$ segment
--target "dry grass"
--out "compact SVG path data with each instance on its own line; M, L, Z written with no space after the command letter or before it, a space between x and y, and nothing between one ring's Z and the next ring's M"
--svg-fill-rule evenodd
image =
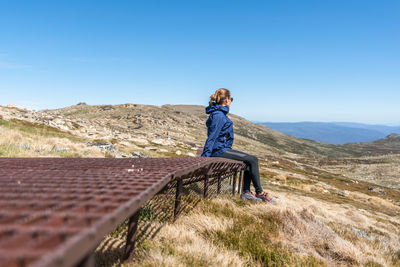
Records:
M330 264L349 264L347 265L359 264L363 265L374 262L386 266L395 266L400 263L396 256L400 246L399 233L398 227L400 222L400 217L392 217L385 214L361 209L351 205L336 204L329 202L318 200L314 198L296 195L289 193L274 193L284 200L277 208L282 211L284 224L282 237L283 242L299 253L317 253Z
M44 134L40 135L21 131L18 129L11 129L4 126L0 126L0 157L45 157L49 156L54 157L101 157L105 155L97 149L92 147L88 147L85 143L71 141L71 140L65 137L54 137Z
M399 234L400 218L385 212L389 210L398 210L399 206L387 200L350 190L347 201L337 195L336 180L331 183L312 180L318 176L297 178L294 174L282 176L269 172L270 179L280 184L275 191L269 191L280 203L275 206L264 204L255 204L244 201L222 197L210 200L202 200L189 214L178 219L175 223L164 226L153 240L147 240L139 245L135 262L124 264L135 266L400 266L400 245ZM114 266L121 264L118 259L122 252L120 245L114 245L113 256L105 253L107 259L114 258ZM328 192L320 191L325 188L329 188ZM366 209L360 208L361 202Z
M330 265L344 265L389 266L400 266L400 260L398 256L400 245L400 241L398 237L400 233L400 208L395 190L385 189L386 194L372 195L368 190L369 184L333 176L329 177L323 172L319 177L318 173L308 172L306 176L286 171L268 169L268 175L263 179L268 184L274 184L281 193L275 192L284 201L279 205L279 209L284 212L284 221L288 222L283 229L282 242L300 254L311 253L320 255ZM286 182L275 177L283 172L287 177ZM344 189L348 190L346 197L338 194Z
M277 190L271 192L280 199L279 205L252 204L235 199L221 198L200 201L199 205L189 214L178 219L174 224L166 223L153 240L146 240L138 244L136 263L122 263L120 259L122 255L124 242L123 237L119 235L109 236L96 251L104 266L132 265L137 266L321 266L363 265L368 266L400 266L400 206L400 197L397 191L385 189L385 195L367 191L370 184L351 180L340 175L341 162L330 166L333 171L338 166L338 175L333 174L313 166L296 164L297 156L293 154L291 160L283 157L279 147L291 145L282 135L277 135L277 144L270 144L273 140L268 136L238 136L236 143L239 149L250 150L264 158L266 154L276 154L273 162L260 161L266 167L262 172L265 177L264 182ZM15 157L101 157L105 155L97 149L86 145L86 140L47 126L40 126L19 121L8 121L0 120L0 156ZM381 162L368 171L378 176L389 167L396 166L388 171L397 178L399 157L394 157ZM177 140L187 139L189 126L170 135ZM193 130L193 138L187 140L198 143L199 133ZM179 150L190 152L190 147L181 144ZM163 154L176 157L175 148ZM119 149L123 149L122 141L114 140ZM337 192L347 190L349 195L341 196ZM296 149L310 149L306 143ZM148 152L153 156L161 156L159 152ZM345 171L352 172L358 170L345 167ZM151 125L151 129L160 129L158 125ZM361 163L357 163L362 171L365 166ZM204 128L203 121L198 121L198 125ZM141 129L146 134L150 127L145 128ZM248 131L253 125L241 129ZM367 172L356 172L359 176ZM127 151L131 148L127 142ZM165 125L166 130L171 130Z
M340 161L332 160L326 164L321 166L327 170L341 174L345 174L346 176L354 179L366 181L394 188L400 189L399 179L400 165L400 155L381 155L383 156L368 157L344 159Z
M321 261L312 256L298 256L288 249L281 245L279 241L273 243L272 239L276 239L279 234L278 226L281 218L275 211L271 210L267 212L259 210L265 207L264 205L250 205L241 201L218 198L213 200L204 200L187 216L182 217L174 223L164 227L154 241L151 241L141 259L134 266L146 266L272 266L325 265Z
M201 235L206 229L212 231L224 231L233 224L231 220L221 220L213 216L207 216L203 214L196 214L195 218L192 216L183 217L174 224L165 226L152 244L148 252L140 264L144 266L150 265L153 266L243 266L243 261L239 256L237 252L222 248Z

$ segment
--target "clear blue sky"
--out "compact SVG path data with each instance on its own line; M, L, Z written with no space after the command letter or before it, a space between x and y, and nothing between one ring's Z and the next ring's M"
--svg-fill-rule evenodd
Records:
M235 99L231 111L248 119L260 121L350 121L372 123L400 123L400 1L371 0L261 1L150 1L16 1L0 1L0 105L15 104L33 109L56 108L83 102L90 104L106 104L137 103L158 105L167 104L207 104L209 95L218 87L230 88Z

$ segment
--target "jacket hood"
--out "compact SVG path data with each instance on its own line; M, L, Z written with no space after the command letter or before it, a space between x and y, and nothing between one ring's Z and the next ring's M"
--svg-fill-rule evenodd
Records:
M213 105L211 105L205 108L206 114L210 114L216 111L221 111L225 114L227 114L229 111L229 107L227 106Z

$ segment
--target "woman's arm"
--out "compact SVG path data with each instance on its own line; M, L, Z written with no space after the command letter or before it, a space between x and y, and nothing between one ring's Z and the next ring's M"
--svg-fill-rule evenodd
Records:
M203 150L201 157L209 157L211 156L214 144L219 135L222 128L224 124L224 115L218 112L211 115L211 123L209 127L208 128L208 137Z
M232 148L234 139L234 135L233 130L229 132L229 136L227 140L227 147Z

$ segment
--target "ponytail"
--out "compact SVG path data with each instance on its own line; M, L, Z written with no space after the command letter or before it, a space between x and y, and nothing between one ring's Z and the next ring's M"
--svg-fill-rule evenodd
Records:
M230 91L229 90L224 88L221 88L217 90L216 91L212 96L211 94L209 104L210 106L217 105L221 105L225 100L226 99L230 99L231 97Z

